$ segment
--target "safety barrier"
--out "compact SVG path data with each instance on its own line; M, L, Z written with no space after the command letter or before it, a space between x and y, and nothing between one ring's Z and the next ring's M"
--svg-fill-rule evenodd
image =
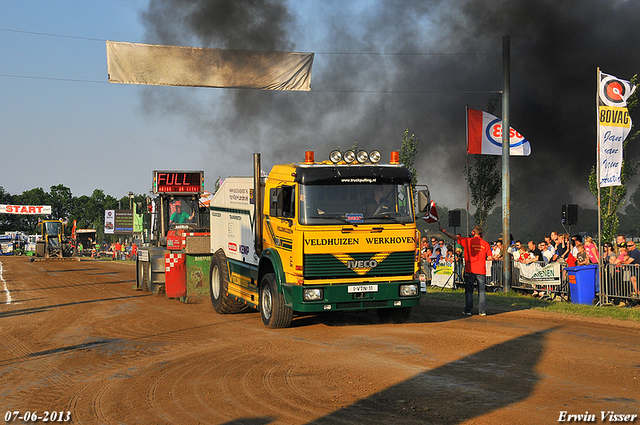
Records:
M511 281L510 288L531 293L538 292L544 292L546 296L554 297L558 296L562 299L568 299L569 285L566 272L564 271L565 263L552 263L548 264L543 261L535 262L528 264L517 262L512 260L511 275ZM491 264L487 263L487 289L496 291L504 287L503 282L503 260L491 261Z
M596 289L600 305L607 305L624 303L640 299L639 287L638 284L640 276L640 265L619 265L607 264L602 267L600 275L600 287Z
M560 297L564 300L569 300L569 282L566 263L547 263L543 261L526 264L512 261L511 288L529 293L542 292L551 297ZM617 305L640 301L640 265L618 265L606 264L601 268L599 283L597 281L595 291L598 301L597 305ZM504 287L503 282L503 260L497 260L487 264L487 273L486 286L488 291L496 291ZM426 266L428 284L431 280L431 269ZM457 282L459 287L463 287L465 283Z

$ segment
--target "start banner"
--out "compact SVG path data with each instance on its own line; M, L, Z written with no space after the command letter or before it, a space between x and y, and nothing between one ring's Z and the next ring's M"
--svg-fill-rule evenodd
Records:
M42 214L44 215L52 213L52 207L50 206L19 205L6 205L0 204L0 214L21 214L25 215L34 214Z

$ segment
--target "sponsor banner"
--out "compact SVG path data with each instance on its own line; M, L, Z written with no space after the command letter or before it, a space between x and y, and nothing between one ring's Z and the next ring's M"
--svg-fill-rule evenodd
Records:
M52 213L52 206L19 205L6 205L0 204L0 214L21 214L25 215L32 214L42 214L44 215Z
M416 248L416 241L415 230L409 229L390 232L376 233L363 233L355 232L351 233L333 232L304 232L304 254L346 253L369 252L381 252L414 251Z
M436 286L440 287L453 288L454 284L453 269L453 263L450 262L440 261L434 269L432 275L431 286Z
M520 284L541 285L561 285L561 278L560 263L555 262L545 265L537 262L529 264L519 263L514 263L514 266L519 269L519 280Z
M600 151L600 187L617 186L621 185L621 170L623 158L623 143L631 129L632 123L627 108L627 99L634 91L636 87L628 81L621 80L611 75L600 73L598 93L599 93L598 117L599 133L598 147Z
M105 210L105 222L104 233L107 234L114 234L115 222L115 210Z
M114 219L114 234L132 234L134 226L134 215L132 209L125 209L123 210L115 210Z

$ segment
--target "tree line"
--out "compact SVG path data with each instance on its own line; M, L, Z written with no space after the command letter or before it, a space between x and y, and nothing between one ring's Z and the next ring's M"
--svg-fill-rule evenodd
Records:
M97 230L98 240L104 240L104 211L114 209L129 209L130 203L139 202L145 203L145 195L135 194L130 198L126 195L119 199L109 195L105 194L103 190L95 189L90 197L85 195L77 197L72 195L71 189L61 184L50 187L48 192L41 188L35 188L16 195L6 192L4 188L0 185L0 204L11 205L50 205L52 209L51 215L0 214L0 234L9 231L21 231L30 234L35 233L38 221L44 219L68 219L70 227L75 219L77 228L89 228Z

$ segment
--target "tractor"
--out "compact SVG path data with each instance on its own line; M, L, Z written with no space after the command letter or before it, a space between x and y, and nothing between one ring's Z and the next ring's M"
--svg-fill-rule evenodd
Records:
M38 223L38 233L41 239L36 242L36 257L53 258L65 258L73 256L74 247L66 240L65 233L66 223L62 220L43 220Z

